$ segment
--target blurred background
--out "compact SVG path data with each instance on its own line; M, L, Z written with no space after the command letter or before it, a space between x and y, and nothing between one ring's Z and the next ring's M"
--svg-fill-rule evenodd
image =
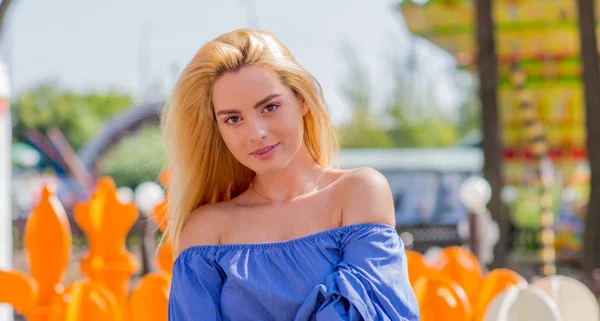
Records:
M158 114L180 72L202 44L232 29L248 27L271 31L289 48L299 62L321 82L333 121L342 138L341 166L345 168L371 166L386 174L394 194L398 228L409 248L425 253L432 248L468 244L470 239L460 226L479 211L475 204L483 202L499 236L486 247L494 253L488 265L515 269L524 275L537 275L545 261L555 262L559 272L590 275L600 264L600 256L592 250L600 244L597 195L600 181L591 174L600 165L599 152L589 137L599 137L600 126L586 126L586 120L597 120L600 100L595 21L577 19L582 2L595 7L595 1L553 0L483 1L486 5L467 0L295 1L254 0L190 1L104 1L100 4L73 0L37 1L4 0L0 6L1 124L12 134L2 147L0 162L10 168L2 178L10 205L0 236L10 247L10 257L0 266L28 270L23 238L27 219L40 200L43 185L51 184L71 223L74 250L70 260L77 262L86 251L86 237L73 221L73 206L90 198L101 177L113 178L121 200L134 201L142 213L127 238L127 248L145 263L137 277L155 268L144 256L155 243L147 241L146 230L157 232L147 216L162 199L160 177L166 161L158 126ZM76 264L72 264L66 278L72 281L81 275ZM556 252L551 257L538 255L546 247ZM552 232L552 239L539 239L542 231ZM470 186L464 184L471 177L484 177Z

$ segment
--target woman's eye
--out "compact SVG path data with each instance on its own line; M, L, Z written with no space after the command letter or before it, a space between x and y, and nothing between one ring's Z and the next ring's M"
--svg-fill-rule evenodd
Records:
M239 117L237 116L233 116L228 118L225 120L225 123L232 124L234 124L238 122L239 121Z
M278 105L272 104L268 105L263 109L266 111L270 113L271 112L275 111L278 107Z

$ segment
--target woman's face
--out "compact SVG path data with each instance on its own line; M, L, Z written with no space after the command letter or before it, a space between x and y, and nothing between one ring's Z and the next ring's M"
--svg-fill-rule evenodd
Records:
M227 72L220 76L214 84L212 89L214 109L219 130L227 147L237 160L250 169L258 173L286 167L301 148L303 143L303 116L308 110L307 106L300 101L289 87L281 83L277 74L264 67L254 66L247 66L236 72Z

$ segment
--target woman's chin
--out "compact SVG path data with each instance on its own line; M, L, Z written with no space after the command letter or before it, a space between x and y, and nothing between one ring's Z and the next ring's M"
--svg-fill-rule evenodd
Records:
M289 162L282 161L279 157L276 157L265 161L261 161L253 160L251 163L251 167L248 167L252 170L258 175L267 174L280 171L286 168L286 166Z

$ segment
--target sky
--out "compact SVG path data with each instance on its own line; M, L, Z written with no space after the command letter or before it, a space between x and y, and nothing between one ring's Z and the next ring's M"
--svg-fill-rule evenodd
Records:
M30 1L14 0L7 26L7 32L0 45L0 55L9 65L13 89L16 94L43 82L52 81L67 89L77 91L102 91L115 90L131 94L140 99L152 84L158 84L164 94L168 94L178 74L202 45L220 34L239 28L252 27L272 32L291 50L298 62L320 81L334 122L339 123L349 118L350 114L341 87L348 73L348 63L343 54L345 46L354 49L363 66L368 70L376 101L383 101L390 82L388 59L391 55L401 57L410 51L410 38L401 15L395 8L399 0L366 1L362 0L307 0L301 1L279 0L168 0L105 0L98 2L75 0ZM456 100L454 90L443 72L452 66L452 60L440 50L424 41L418 41L418 56L423 66L421 72L432 76L437 87L436 94L443 105L450 108Z

